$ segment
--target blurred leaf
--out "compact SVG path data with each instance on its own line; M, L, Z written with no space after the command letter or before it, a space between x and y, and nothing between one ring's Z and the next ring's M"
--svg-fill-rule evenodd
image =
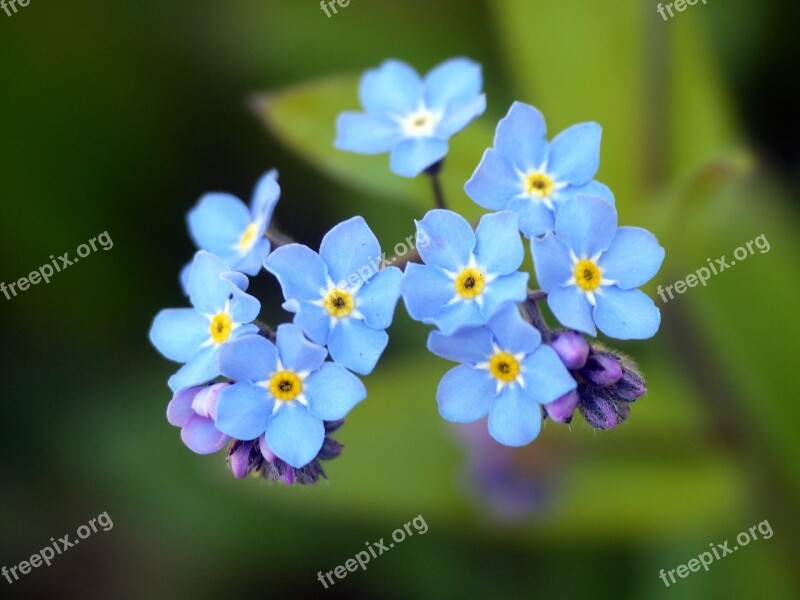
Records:
M423 175L413 180L394 175L390 170L388 154L369 156L342 151L334 148L336 116L343 111L359 109L357 93L359 79L355 76L341 76L308 83L287 89L257 96L252 104L258 116L281 141L312 165L333 177L374 195L376 201L388 200L412 203L421 208L432 207L428 181ZM449 153L442 174L443 185L451 207L468 216L480 215L482 210L468 199L463 191L463 185L477 166L485 148L492 145L493 131L484 118L477 121L451 140Z

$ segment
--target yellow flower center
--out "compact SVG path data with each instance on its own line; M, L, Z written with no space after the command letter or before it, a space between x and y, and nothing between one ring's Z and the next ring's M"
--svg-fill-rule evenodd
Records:
M505 383L509 383L515 380L519 374L520 370L520 365L516 358L510 354L505 352L499 352L491 358L489 365L490 372L495 378Z
M272 376L270 383L270 393L277 399L283 401L293 401L302 391L303 387L302 382L296 373L289 371L281 371Z
M257 223L250 223L247 227L242 236L239 242L240 249L245 251L250 249L254 244L256 240L257 227Z
M485 286L485 279L482 273L473 267L467 267L455 278L455 291L463 298L468 299L472 299L481 294Z
M210 334L215 343L219 344L225 342L230 336L232 329L232 321L229 315L225 313L220 313L213 317L210 323Z
M553 180L547 175L543 173L533 173L528 175L525 181L525 189L528 194L540 197L547 197L552 193L554 186Z
M328 293L323 302L324 308L333 316L339 318L347 317L354 309L354 299L351 294L336 287Z
M600 285L602 276L599 267L589 259L585 259L578 262L575 266L574 274L577 286L588 292L595 290Z
M436 116L431 112L426 109L423 109L405 118L402 124L406 135L412 137L424 137L433 135L437 121Z

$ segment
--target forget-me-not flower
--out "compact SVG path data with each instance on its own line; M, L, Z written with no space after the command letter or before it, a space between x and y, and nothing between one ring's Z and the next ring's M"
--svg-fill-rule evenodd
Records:
M541 427L542 415L540 405L552 402L576 388L577 384L552 348L541 344L540 332L522 318L516 304L506 304L492 318L485 327L463 329L450 336L434 331L429 335L428 346L430 351L447 359L463 363L447 372L438 386L437 399L440 414L447 420L460 423L473 422L488 415L488 430L495 440L509 446L520 446L528 444L538 436Z
M554 228L555 218L561 203L578 194L587 194L601 197L614 205L614 197L606 186L593 180L599 166L601 127L596 123L584 123L569 127L548 143L546 139L546 127L544 117L536 108L516 101L506 116L498 124L493 147L487 150L471 179L465 185L465 191L477 204L491 210L512 210L518 214L520 231L527 237L539 236Z
M232 195L224 193L213 193L205 194L188 214L187 218L190 235L199 249L206 250L222 259L234 270L253 276L258 274L270 250L270 242L264 237L280 195L280 188L277 182L277 172L273 170L263 175L257 183L249 208L240 200Z
M429 72L423 80L411 66L398 60L387 60L376 69L367 71L361 79L359 90L360 101L365 113L347 112L338 116L335 146L340 149L365 154L378 154L390 152L390 167L394 173L407 177L414 177L443 158L448 153L448 139L484 112L486 106L480 65L466 58L455 58L442 63Z
M319 254L300 244L290 244L277 249L266 259L265 268L277 277L286 299L283 308L295 314L294 321L313 342L327 347L333 360L360 374L370 374L388 343L388 335L385 331L391 324L400 292L401 271L394 266L378 270L381 253L379 242L362 217L358 216L337 225L326 234L321 243Z
M463 216L448 210L436 209L428 212L422 220L417 222L418 236L424 235L430 242L417 248L425 264L408 263L402 283L402 293L409 315L414 319L437 326L444 334L449 334L461 327L484 325L503 303L520 302L526 299L528 274L518 271L523 259L524 252L518 229L516 213L504 211L483 216L475 232Z
M660 326L660 312L651 299L637 288L651 279L661 267L665 252L653 234L639 227L617 227L617 210L602 199L588 196L579 196L565 202L556 217L555 232L531 241L536 275L541 288L548 293L548 304L556 317L564 326L595 336L597 328L610 337L621 339L645 339L653 336Z
M150 331L150 340L165 357L186 364L169 379L169 386L174 392L211 381L218 375L216 357L220 347L239 336L259 331L255 325L248 325L259 315L260 302L245 292L248 278L240 273L231 271L221 259L205 251L198 251L193 259L188 284L190 298L193 308L163 310L156 316Z
M220 393L216 410L216 428L238 440L254 440L263 435L267 446L273 454L293 467L300 468L316 458L325 440L325 422L344 418L353 407L366 397L366 390L359 379L342 366L324 360L328 354L324 348L308 340L296 324L284 324L278 327L275 344L258 334L242 337L223 348L219 356L219 368L223 375L237 382Z

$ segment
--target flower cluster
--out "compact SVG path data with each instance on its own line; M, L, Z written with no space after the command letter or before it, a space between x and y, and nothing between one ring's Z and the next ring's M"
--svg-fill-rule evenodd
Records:
M440 64L423 78L407 64L392 59L363 75L358 93L364 112L344 112L337 120L336 148L364 154L390 153L390 170L403 177L430 176L438 205L416 222L418 257L402 261L406 268L376 266L382 247L364 219L357 215L333 227L322 239L318 252L278 234L271 220L281 192L274 170L259 179L249 207L230 194L205 194L187 216L189 233L199 250L179 278L193 308L166 309L155 316L149 340L167 358L183 365L167 382L174 394L166 412L169 423L180 428L184 444L199 455L226 449L227 464L237 479L252 473L287 485L315 483L326 475L319 461L337 458L343 447L330 436L368 392L359 377L371 374L389 343L388 330L401 295L410 317L433 327L426 346L431 353L459 364L444 375L435 394L440 414L448 421L470 424L486 417L489 436L508 447L524 446L538 437L544 418L568 424L576 410L596 429L611 429L627 419L632 402L646 393L644 380L630 360L586 337L601 333L617 339L646 339L657 333L661 317L653 302L639 290L659 269L665 253L651 233L636 227L618 227L615 199L608 187L594 179L599 168L601 127L593 122L572 126L547 142L544 117L536 108L516 101L498 125L494 141L464 186L467 196L490 211L474 224L447 208L438 179L452 137L485 111L481 66L463 57ZM250 277L260 276L262 267L278 281L291 322L272 327L257 321L262 304L247 292ZM528 244L540 290L529 289L530 274L521 270ZM563 329L551 330L538 305L545 300Z

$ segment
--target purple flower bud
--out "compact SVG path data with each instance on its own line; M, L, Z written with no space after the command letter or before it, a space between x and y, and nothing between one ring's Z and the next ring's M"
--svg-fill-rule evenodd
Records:
M580 400L579 409L586 422L591 426L598 429L612 429L626 421L630 412L630 405L626 402L616 399L608 387L604 388L582 385L579 388Z
M625 366L622 379L615 385L615 394L623 401L631 402L646 394L646 384L642 376L638 372L631 368Z
M580 398L577 390L572 390L554 401L543 406L548 417L558 423L570 423Z
M255 467L253 456L254 447L252 442L240 441L236 441L231 446L228 453L227 460L230 469L234 477L238 479L246 477Z
M617 383L623 376L623 369L622 364L618 358L611 353L603 352L593 352L588 358L585 365L580 371L580 375L589 383L596 386L608 386Z
M225 383L217 383L203 388L195 395L192 404L193 410L199 415L210 418L215 421L216 419L216 407L219 394L231 384Z
M585 364L591 348L582 335L576 332L569 330L564 330L556 333L550 342L551 346L555 351L568 370L576 370L582 368Z

